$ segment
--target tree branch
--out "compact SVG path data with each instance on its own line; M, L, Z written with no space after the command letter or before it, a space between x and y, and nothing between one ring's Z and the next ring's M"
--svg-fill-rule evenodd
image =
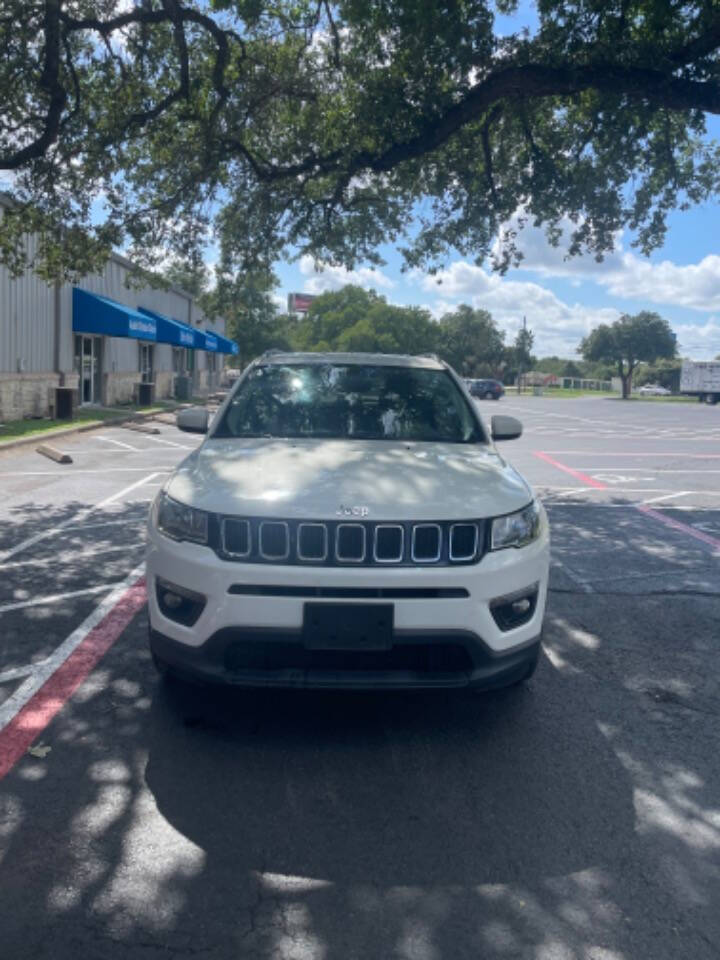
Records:
M502 112L502 107L497 103L489 113L484 122L481 129L481 141L483 152L486 178L489 190L494 203L497 205L498 198L495 183L493 168L492 152L490 140L490 129Z
M507 100L521 98L528 100L570 96L592 89L678 110L699 109L720 115L720 84L673 77L661 71L644 68L623 67L610 62L573 67L551 67L539 64L513 65L498 69L470 89L466 95L439 115L427 118L416 136L399 143L394 143L381 152L359 151L349 156L345 170L352 175L368 170L378 173L390 171L403 162L419 158L441 147L460 129L478 119L492 107ZM251 165L261 181L272 182L305 174L322 175L337 170L338 150L324 156L310 155L300 162L283 166L264 166L255 158ZM244 147L243 152L249 158L248 152Z
M39 82L42 89L47 92L49 100L42 131L33 141L5 158L0 157L0 169L16 169L25 164L44 155L49 146L56 140L60 129L62 116L67 102L67 92L60 80L61 37L60 22L62 0L46 0L43 21L43 29L45 40L44 61L43 70Z

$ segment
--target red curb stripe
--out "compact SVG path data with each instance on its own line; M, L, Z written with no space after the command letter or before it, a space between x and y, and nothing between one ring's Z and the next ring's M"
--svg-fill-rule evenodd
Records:
M576 470L561 463L542 451L534 451L535 456L547 462L557 468L569 474L579 480L586 485L599 489L607 489L607 485L596 480L586 474Z
M720 540L708 534L678 520L668 517L645 504L636 505L637 510L657 520L667 526L684 533L712 547L716 550L720 550Z
M115 642L136 614L142 609L146 602L145 578L141 578L123 593L116 604L75 649L0 733L0 781L9 772L83 682L99 661Z

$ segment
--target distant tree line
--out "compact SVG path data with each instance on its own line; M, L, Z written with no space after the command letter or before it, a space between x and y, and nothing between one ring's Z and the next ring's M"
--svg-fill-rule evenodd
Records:
M239 344L238 364L242 366L264 351L272 348L308 351L355 351L438 355L465 377L490 377L512 382L519 371L532 369L537 360L532 354L533 338L531 331L520 331L513 344L505 344L505 334L488 311L463 304L436 320L428 310L418 307L392 305L383 296L353 285L316 297L306 315L296 316L279 313L271 297L272 286L256 277L248 280L243 289L218 287L200 300L207 312L225 315L228 332Z
M630 397L633 384L658 383L675 392L679 389L681 361L677 355L676 337L666 319L646 310L634 315L625 314L611 324L600 324L578 344L578 353L583 359L571 360L552 355L538 360L533 354L534 334L523 326L511 344L505 344L505 334L488 311L464 304L436 319L422 307L392 305L381 295L351 284L315 298L307 314L297 316L279 312L273 293L279 281L271 271L230 275L218 270L214 287L210 289L208 275L202 263L176 262L165 272L165 281L181 286L196 297L207 314L225 317L228 335L239 344L238 366L244 366L267 349L436 354L466 378L492 377L514 384L519 374L533 370L561 377L608 380L619 376L623 385L623 397Z

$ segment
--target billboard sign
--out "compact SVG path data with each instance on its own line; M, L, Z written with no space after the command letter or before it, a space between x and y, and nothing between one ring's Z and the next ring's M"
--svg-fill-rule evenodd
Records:
M311 294L301 293L290 293L288 296L288 313L305 313L307 312L316 296Z

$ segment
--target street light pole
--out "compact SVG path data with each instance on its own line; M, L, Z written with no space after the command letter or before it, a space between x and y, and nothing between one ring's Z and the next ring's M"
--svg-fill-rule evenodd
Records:
M522 349L525 343L525 338L524 336L520 338L521 340L521 348L519 352L518 363L519 361L518 372L518 394L522 393L523 358L522 353ZM523 335L526 331L526 318L523 314L523 324L522 329Z

